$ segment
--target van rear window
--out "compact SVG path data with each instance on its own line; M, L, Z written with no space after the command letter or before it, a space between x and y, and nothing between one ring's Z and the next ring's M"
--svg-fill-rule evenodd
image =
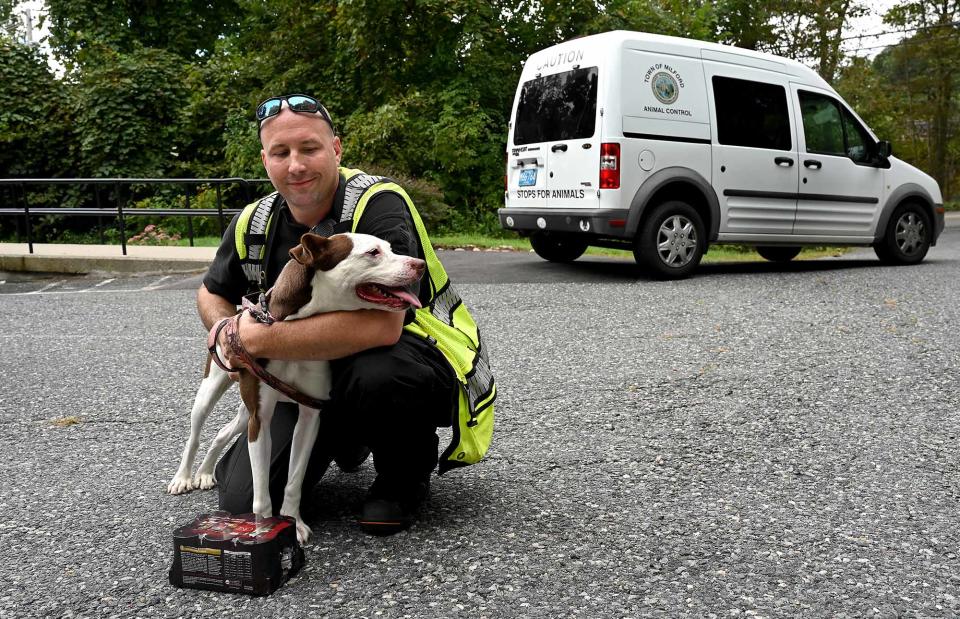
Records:
M513 141L515 145L564 140L591 138L595 132L598 73L596 67L589 67L537 78L524 83L518 103Z

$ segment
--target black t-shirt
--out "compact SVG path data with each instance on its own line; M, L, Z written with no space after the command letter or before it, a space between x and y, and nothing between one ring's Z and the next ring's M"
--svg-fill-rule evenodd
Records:
M398 194L391 192L380 192L371 199L364 210L355 232L376 236L390 243L393 253L420 258L423 256L411 217L404 201ZM244 295L248 294L249 283L242 269L235 243L235 229L239 215L237 215L226 230L214 260L202 282L209 292L220 296L235 304L239 305ZM281 202L276 208L271 226L268 251L266 256L267 288L273 285L283 267L289 259L289 250L298 244L301 236L311 230L294 220L286 203L281 197ZM345 179L341 176L332 211L329 216L335 222L339 221L345 184ZM424 294L429 285L421 286L414 284L411 290L425 304Z

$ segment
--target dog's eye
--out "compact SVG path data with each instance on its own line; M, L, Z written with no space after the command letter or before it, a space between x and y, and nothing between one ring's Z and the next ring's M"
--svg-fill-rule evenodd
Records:
M380 254L380 250L378 248L374 248L366 252L367 255L374 257L378 256Z

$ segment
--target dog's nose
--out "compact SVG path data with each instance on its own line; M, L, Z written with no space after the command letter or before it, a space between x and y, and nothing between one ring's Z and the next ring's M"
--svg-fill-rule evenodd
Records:
M424 260L418 259L412 259L411 265L418 276L422 276L422 275L425 270L426 264Z

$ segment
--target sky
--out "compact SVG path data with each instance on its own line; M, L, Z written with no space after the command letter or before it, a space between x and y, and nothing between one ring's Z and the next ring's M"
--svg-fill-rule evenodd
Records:
M853 20L843 34L844 38L865 34L873 34L895 29L883 23L882 18L883 14L897 3L897 0L872 0L868 3L871 8L870 13L864 17ZM882 48L876 46L895 44L905 36L904 32L876 37L867 37L844 41L844 49L848 52L854 52L858 56L866 56L872 58L881 52ZM855 51L859 48L872 48Z

